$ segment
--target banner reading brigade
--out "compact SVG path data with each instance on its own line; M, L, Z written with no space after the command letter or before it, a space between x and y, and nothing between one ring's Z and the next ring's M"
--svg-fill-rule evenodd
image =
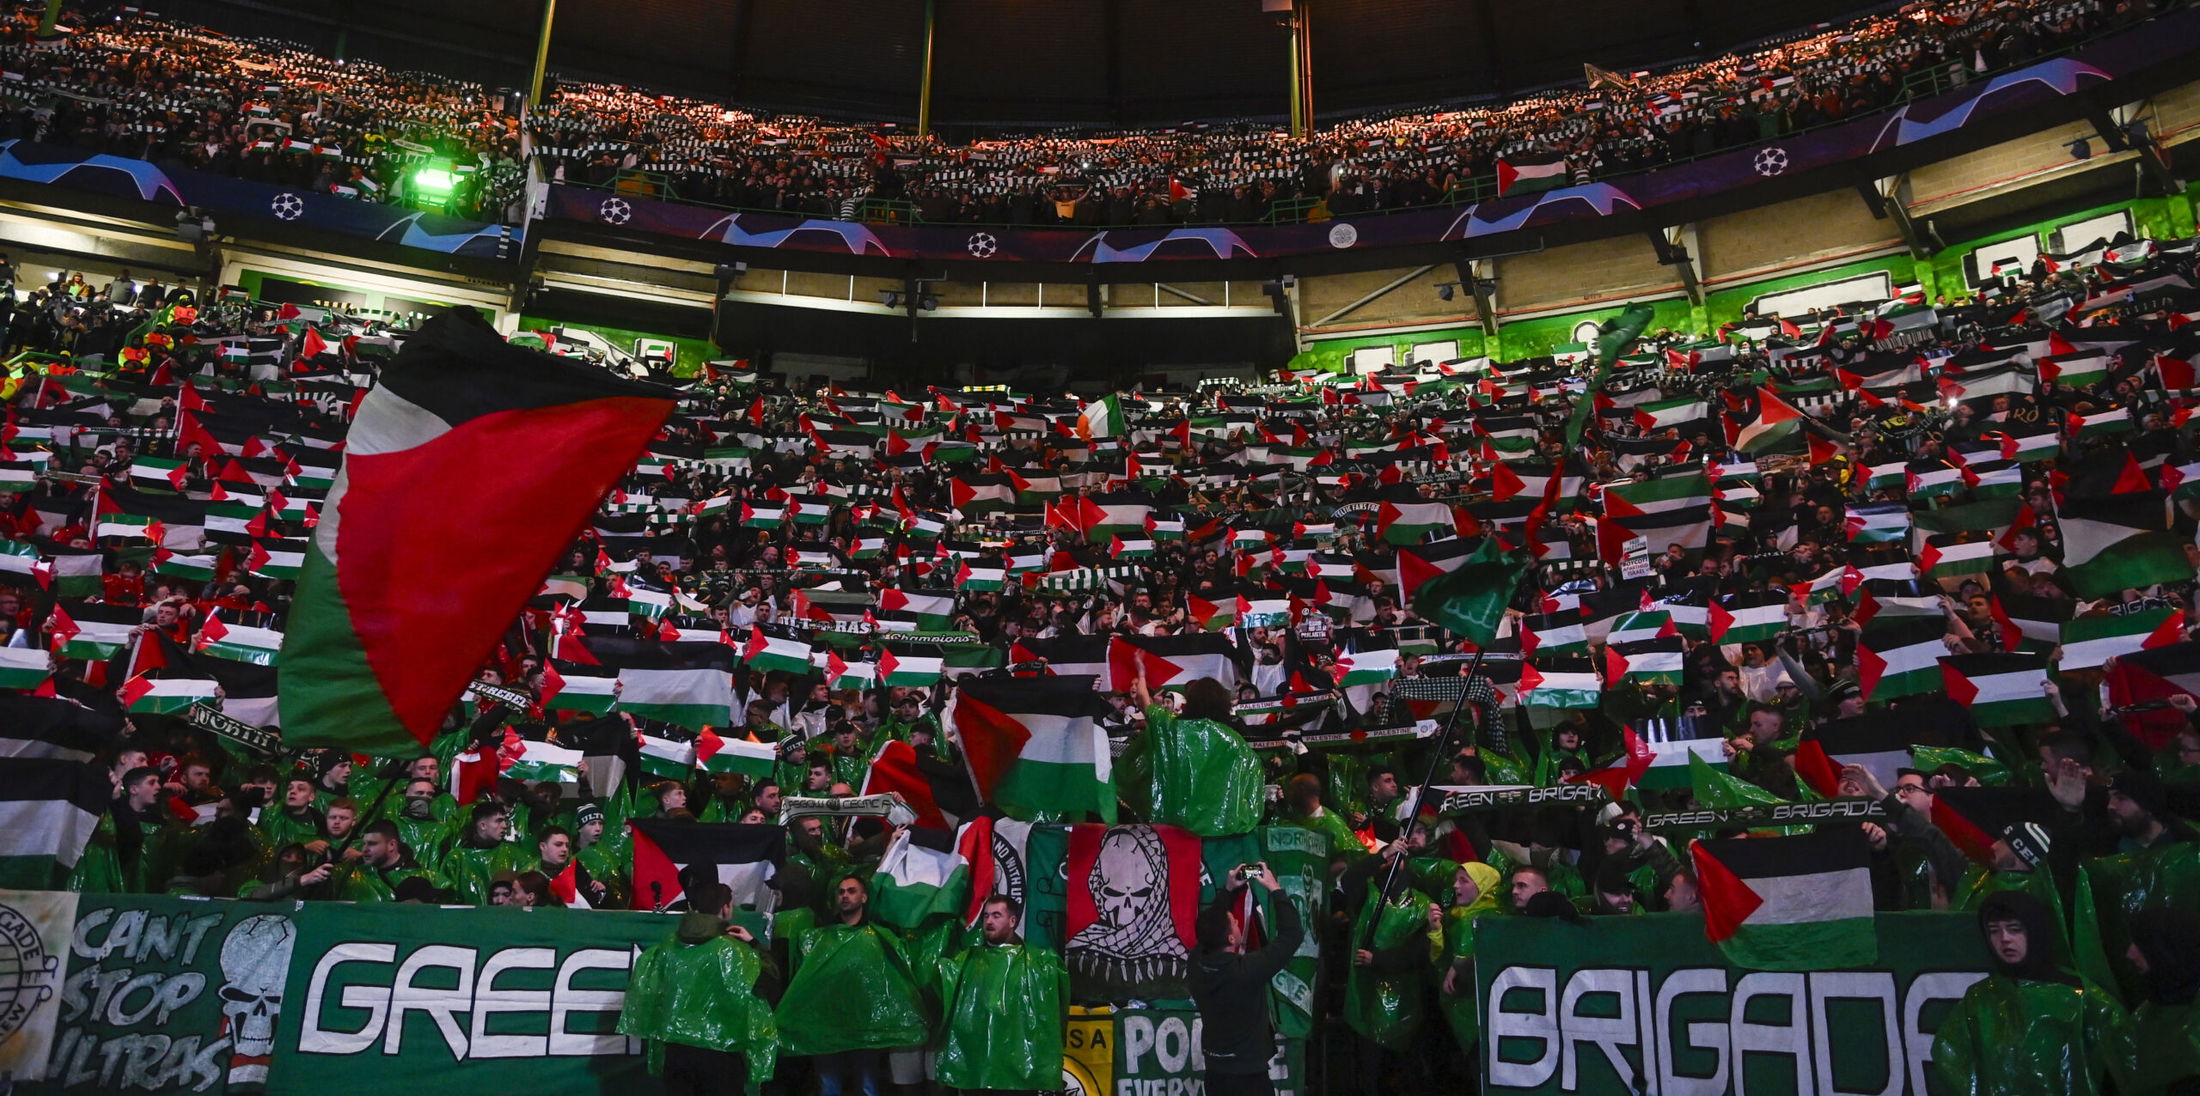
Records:
M1479 917L1475 926L1477 981L1484 1035L1484 1092L1730 1094L1863 1093L1924 1096L1932 1038L1943 1018L1987 969L1987 955L1972 916L1948 913L1890 913L1875 918L1880 960L1870 968L1797 973L1750 971L1728 965L1706 938L1701 917L1681 913L1595 919L1580 925L1496 915Z

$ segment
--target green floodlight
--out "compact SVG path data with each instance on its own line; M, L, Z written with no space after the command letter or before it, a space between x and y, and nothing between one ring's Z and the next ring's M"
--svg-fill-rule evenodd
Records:
M412 173L411 183L415 196L421 199L440 202L448 199L457 187L459 178L451 160L430 160Z

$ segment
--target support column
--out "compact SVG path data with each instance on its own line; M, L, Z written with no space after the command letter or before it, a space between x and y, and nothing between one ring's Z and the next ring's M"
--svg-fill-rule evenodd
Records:
M1301 93L1302 27L1302 13L1295 1L1287 17L1289 100L1289 132L1293 138L1303 137L1306 129L1306 120L1303 113L1303 98Z
M539 105L542 100L546 74L547 60L553 28L556 0L544 0L542 16L528 102L532 105Z
M924 0L923 51L921 61L920 86L917 123L918 137L928 136L931 131L931 108L934 72L934 62L936 27L936 0Z
M40 20L37 33L37 37L41 39L52 38L56 33L56 26L58 18L63 6L62 0L48 0L44 13Z

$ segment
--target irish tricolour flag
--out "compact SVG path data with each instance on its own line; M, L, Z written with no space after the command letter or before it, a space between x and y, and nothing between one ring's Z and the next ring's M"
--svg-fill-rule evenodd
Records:
M1119 397L1111 394L1100 400L1083 405L1080 411L1076 428L1077 437L1085 440L1119 437L1125 433L1126 425L1123 409Z
M1034 678L968 679L958 690L949 716L963 743L966 761L979 795L1013 817L1030 819L1043 810L1054 816L1092 811L1112 823L1116 817L1111 758L1105 734L1096 722L1100 702L1088 677L1046 677Z
M1805 971L1869 965L1877 956L1869 866L1870 850L1861 828L1847 828L1791 837L1698 840L1691 846L1705 915L1707 937L1736 965L1753 969Z

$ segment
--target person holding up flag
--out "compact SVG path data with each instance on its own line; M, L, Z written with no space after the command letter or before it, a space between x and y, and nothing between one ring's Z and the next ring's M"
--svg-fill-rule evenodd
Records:
M864 878L848 873L832 886L833 921L802 933L789 947L794 972L775 1014L781 1028L780 1050L788 1055L814 1058L820 1096L878 1096L886 1079L886 1052L920 1047L928 1041L931 1021L904 939L869 917L870 886Z
M635 962L617 1028L621 1034L648 1040L652 1073L662 1077L669 1096L729 1096L745 1090L751 1092L775 1072L778 1031L769 1002L781 981L770 953L747 928L727 923L734 895L726 883L710 882L698 886L671 937L645 950Z

